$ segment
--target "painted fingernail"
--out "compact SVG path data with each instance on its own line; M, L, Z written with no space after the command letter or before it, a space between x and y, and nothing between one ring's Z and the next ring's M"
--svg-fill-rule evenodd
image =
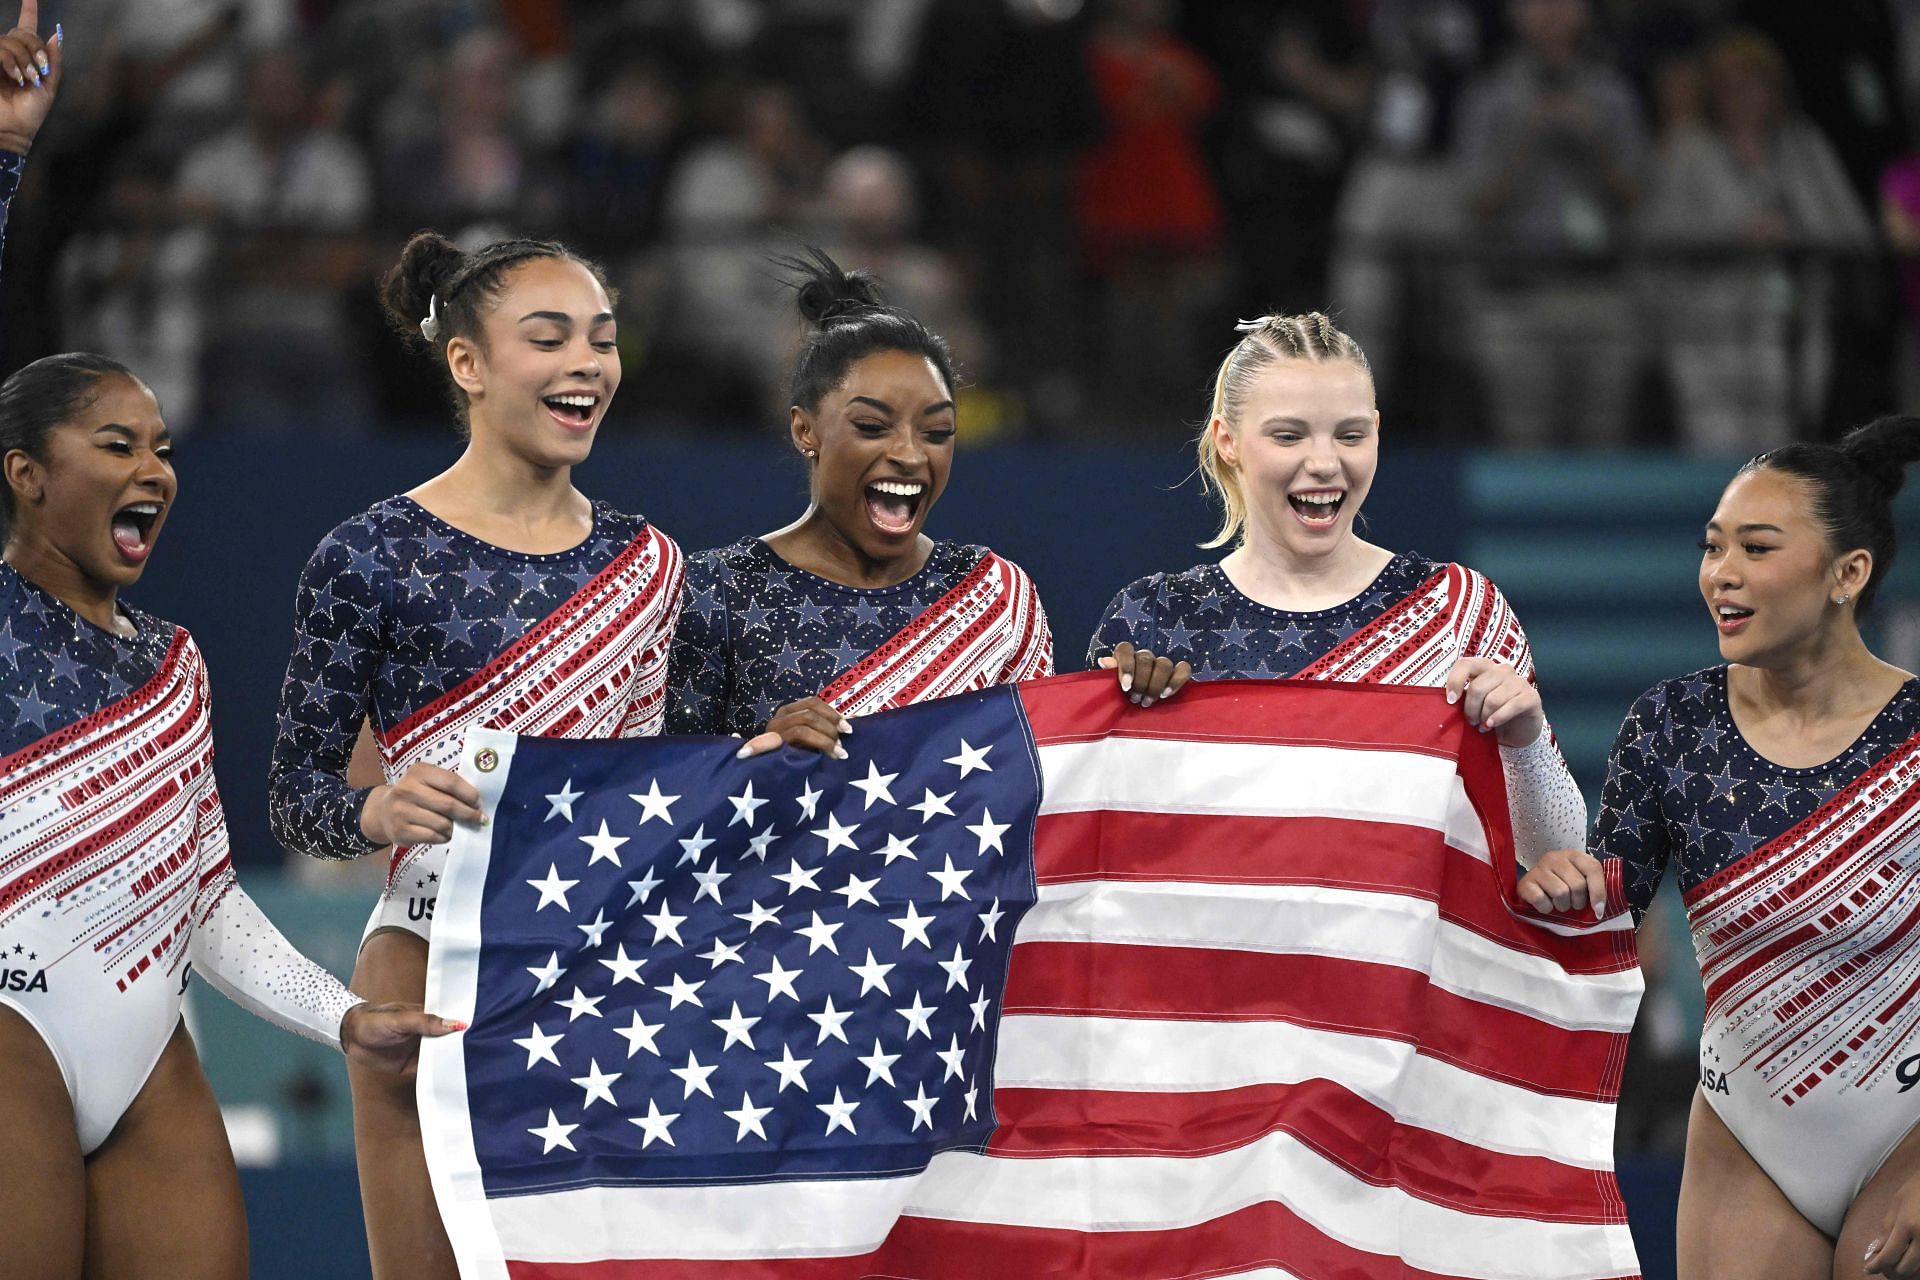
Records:
M1155 700L1154 696L1149 695L1142 700L1140 705L1144 708L1150 707L1154 704Z
M55 42L63 42L63 27L61 23L56 23L56 28L53 38Z
M478 820L478 825L482 827L489 825L489 816L483 813Z
M838 722L838 730L843 735L850 735L853 731L853 727L849 721L843 719Z
M34 56L34 60L38 67L44 73L50 72L50 63L44 51L37 51Z
M1460 696L1458 692L1449 688L1446 693L1446 701L1450 706L1458 702Z
M735 759L744 759L749 758L751 751L750 745L742 745L735 754Z
M1878 1239L1867 1245L1863 1260L1870 1260L1875 1253L1879 1250L1881 1243Z
M834 758L842 760L848 759L848 753L843 746L836 744L833 753Z
M469 1028L469 1023L459 1021L452 1021L450 1020L446 1023L453 1032L462 1032Z
M1122 671L1119 678L1120 686L1124 692L1132 690L1133 678L1130 671Z

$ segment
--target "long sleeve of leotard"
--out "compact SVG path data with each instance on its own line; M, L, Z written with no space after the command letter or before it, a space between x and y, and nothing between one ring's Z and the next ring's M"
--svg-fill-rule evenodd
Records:
M282 689L275 742L269 773L269 814L274 835L285 847L318 858L343 859L363 856L381 847L363 834L359 815L372 788L352 787L345 778L356 738L370 704L370 690L382 658L382 620L387 614L391 573L369 537L349 542L348 525L323 540L304 568L297 591L294 645Z
M675 734L728 734L728 715L736 669L731 641L726 568L718 554L706 553L688 558L682 604L671 647L668 680L668 704L665 732Z
M0 256L4 255L5 229L11 200L18 189L26 157L17 153L0 151Z
M1086 658L1087 670L1097 669L1100 659L1110 656L1121 642L1131 643L1135 648L1158 652L1158 607L1166 575L1155 574L1138 580L1121 590L1107 606L1090 640Z
M1635 701L1616 737L1610 756L1598 814L1588 851L1598 859L1618 858L1624 860L1623 881L1637 922L1647 911L1664 877L1673 852L1671 836L1659 803L1670 779L1656 756L1662 727L1668 724L1666 687L1657 685Z

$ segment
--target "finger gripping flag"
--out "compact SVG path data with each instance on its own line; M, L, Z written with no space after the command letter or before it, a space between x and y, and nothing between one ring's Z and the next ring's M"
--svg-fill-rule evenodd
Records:
M1171 704L1133 709L1103 673L1004 687L858 719L844 762L793 749L739 762L735 739L547 740L476 730L461 757L491 820L457 833L431 945L428 1005L471 1029L424 1047L420 1106L436 1194L464 1276L542 1280L1041 1276L1502 1277L1609 1280L1639 1272L1612 1170L1613 1104L1640 985L1628 919L1541 920L1513 897L1511 839L1497 750L1434 690L1271 681L1193 685Z

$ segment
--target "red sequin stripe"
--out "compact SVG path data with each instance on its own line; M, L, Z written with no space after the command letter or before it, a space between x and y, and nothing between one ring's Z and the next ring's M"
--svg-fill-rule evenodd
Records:
M401 754L400 743L424 728L431 730L443 727L435 724L492 682L526 664L536 650L570 631L584 603L608 589L635 564L657 553L662 536L649 524L629 545L576 593L476 672L377 737L390 756ZM599 644L608 643L626 622L651 605L660 592L666 575L654 574L619 616L596 634Z
M191 668L185 671L177 669L191 641L186 630L176 627L169 647L154 676L135 691L89 715L22 748L0 760L0 778L6 779L6 789L0 792L0 799L26 791L42 782L45 774L61 767L66 751L98 736L109 723L130 713L146 714L165 697L171 686L183 678L191 678Z
M842 706L839 700L849 696L887 672L896 663L903 665L906 658L935 632L945 617L996 574L1001 559L989 550L964 578L893 635L825 686L819 696L836 707ZM985 615L967 630L970 635L983 626L986 620Z
M1916 734L1880 760L1789 830L1759 845L1748 854L1685 891L1682 899L1690 911L1702 905L1705 899L1730 887L1765 863L1780 857L1793 847L1825 831L1845 816L1843 811L1862 800L1863 794L1889 773L1912 762L1920 752L1920 734ZM1850 845L1885 829L1897 811L1891 804L1871 819ZM1910 792L1901 797L1910 805L1920 801L1920 793Z
M1445 620L1445 595L1442 589L1449 579L1450 566L1436 572L1399 602L1299 672L1297 678L1312 679L1355 679L1352 673L1341 669L1355 660L1383 634L1417 609L1434 607L1436 593L1440 593L1440 608L1410 639L1357 677L1359 682L1378 682L1377 672L1425 642Z

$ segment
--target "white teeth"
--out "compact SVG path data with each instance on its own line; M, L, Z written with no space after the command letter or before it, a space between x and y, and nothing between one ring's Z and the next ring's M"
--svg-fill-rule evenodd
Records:
M568 395L558 395L548 398L552 402L576 407L591 408L597 403L597 397L584 394L570 394Z
M143 515L159 515L160 505L156 503L139 503L123 508L123 512L130 514Z
M1749 615L1753 611L1732 606L1718 606L1719 616L1726 618Z
M1343 493L1335 492L1333 493L1298 493L1290 495L1294 499L1313 505L1333 505L1337 503L1344 497Z
M910 497L918 496L924 490L924 485L917 482L878 481L873 483L870 487L882 493L893 496Z

